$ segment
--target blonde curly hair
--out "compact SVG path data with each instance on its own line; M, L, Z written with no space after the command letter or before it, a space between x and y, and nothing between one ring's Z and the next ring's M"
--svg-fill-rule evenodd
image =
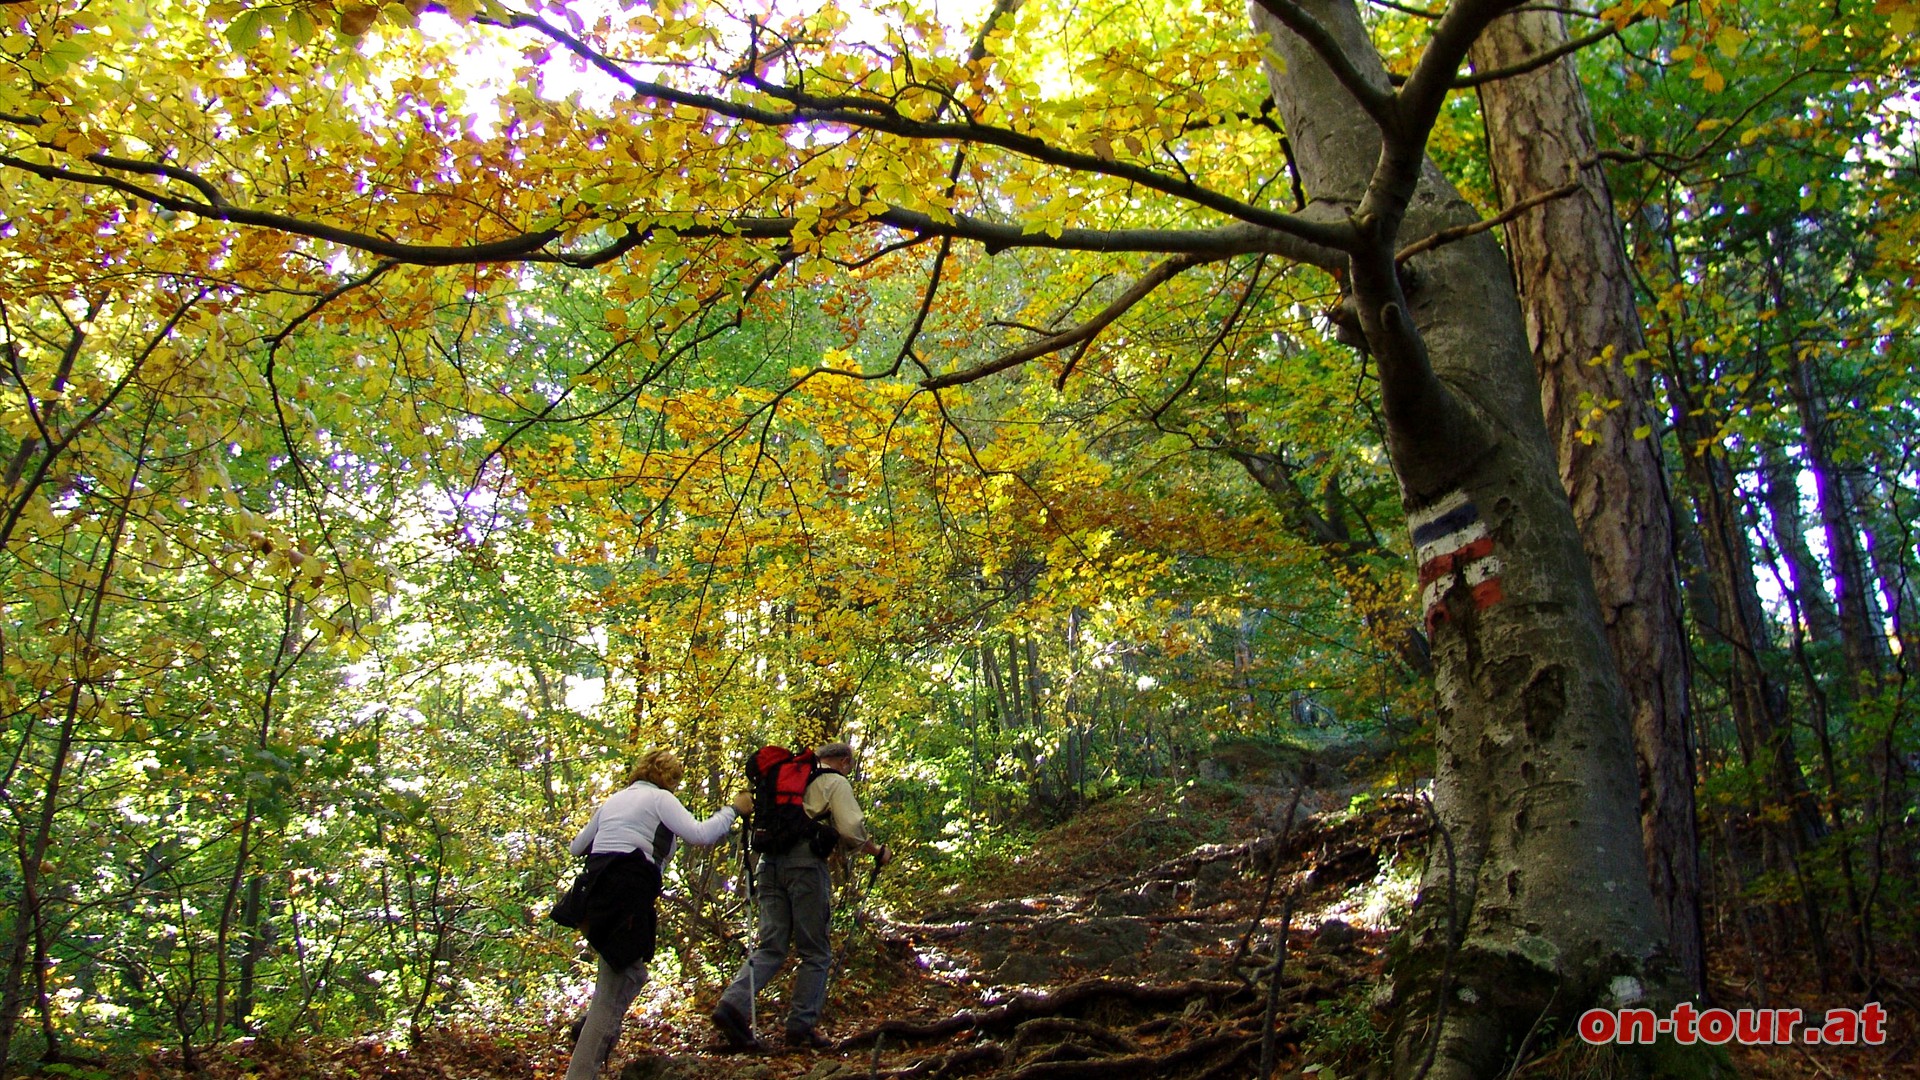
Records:
M671 750L664 748L653 748L641 755L636 761L626 777L627 785L643 780L671 793L677 789L685 775L685 765Z

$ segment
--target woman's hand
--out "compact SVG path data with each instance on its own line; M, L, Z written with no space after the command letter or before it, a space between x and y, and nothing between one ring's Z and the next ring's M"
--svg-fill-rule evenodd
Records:
M751 793L746 791L740 791L733 796L731 804L733 808L740 817L746 817L750 815L753 809L753 797Z

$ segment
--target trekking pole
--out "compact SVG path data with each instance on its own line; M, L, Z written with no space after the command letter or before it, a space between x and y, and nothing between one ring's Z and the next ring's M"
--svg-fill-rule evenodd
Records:
M747 934L743 946L743 973L748 989L748 1031L757 1034L757 987L753 982L752 959L757 943L758 918L757 889L751 849L751 818L748 817L740 839L747 914Z

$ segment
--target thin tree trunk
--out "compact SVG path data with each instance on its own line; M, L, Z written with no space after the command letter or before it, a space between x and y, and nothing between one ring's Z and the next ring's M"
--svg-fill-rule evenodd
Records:
M1902 672L1911 672L1915 655L1920 655L1920 585L1915 576L1915 538L1912 523L1903 517L1902 498L1898 486L1883 477L1899 474L1902 448L1892 448L1887 452L1893 461L1877 465L1872 502L1880 509L1870 517L1877 523L1876 541L1868 551L1892 626L1893 638L1899 645L1895 667ZM1916 450L1907 447L1905 456L1909 461Z
M1817 503L1833 573L1838 622L1847 677L1842 697L1848 701L1879 686L1884 639L1874 628L1876 616L1867 584L1867 572L1855 514L1830 444L1827 402L1798 337L1789 330L1784 346L1787 354L1788 385L1801 419L1803 445L1814 482ZM1792 327L1795 322L1782 264L1790 239L1784 230L1775 230L1773 248L1766 262L1767 281L1777 317L1775 323Z
M1013 727L1024 728L1029 725L1030 718L1023 696L1023 685L1018 640L1009 635L1007 643L1008 666L1004 685L1010 709L1008 716Z
M268 937L265 927L264 908L265 876L256 872L248 878L242 903L240 924L243 943L233 1007L233 1022L239 1027L250 1030L251 1015L255 1006L258 967L266 952Z
M1762 824L1768 867L1784 879L1802 882L1798 897L1823 984L1830 971L1825 945L1825 921L1818 896L1805 886L1805 854L1826 831L1796 756L1785 689L1773 675L1772 649L1731 467L1723 457L1709 452L1687 452L1684 463L1701 523L1701 538L1720 621L1707 629L1724 643L1730 652L1729 706L1742 757L1766 786L1755 812ZM1682 447L1700 447L1713 439L1713 429L1703 418L1694 392L1676 357L1668 375L1676 429Z
M1041 707L1044 678L1039 660L1039 654L1036 640L1030 635L1023 639L1026 663L1025 671L1027 691L1026 696L1028 723L1037 727L1042 723L1043 715Z
M1700 536L1718 622L1705 628L1729 647L1732 667L1731 714L1743 759L1750 765L1759 765L1770 784L1770 795L1784 806L1803 809L1809 802L1805 781L1794 755L1787 696L1772 671L1769 655L1772 649L1732 470L1724 458L1710 452L1687 452L1683 461L1701 525ZM1703 418L1691 383L1681 371L1669 370L1669 392L1673 402L1673 419L1682 446L1701 446L1715 438L1713 430ZM1803 831L1810 836L1818 830L1803 823Z
M994 707L992 715L998 731L1009 727L1010 707L1004 678L998 668L997 652L990 644L980 643L979 651L984 679L992 694L991 703Z
M28 987L36 982L26 978L30 955L44 956L39 940L44 928L44 902L40 888L64 781L82 709L83 694L96 692L87 674L99 659L97 644L101 618L130 511L140 464L144 461L154 414L150 411L135 456L136 466L129 478L93 588L84 628L74 626L73 645L74 670L79 673L69 689L49 768L43 800L31 835L20 851L20 879L15 904L13 932L8 947L6 968L0 975L0 1080L9 1075L9 1050L25 1010Z
M1808 639L1818 647L1837 646L1840 638L1838 617L1825 584L1824 575L1807 542L1799 488L1800 468L1773 443L1762 441L1760 448L1763 464L1763 482L1772 535L1783 559L1794 604L1805 625Z

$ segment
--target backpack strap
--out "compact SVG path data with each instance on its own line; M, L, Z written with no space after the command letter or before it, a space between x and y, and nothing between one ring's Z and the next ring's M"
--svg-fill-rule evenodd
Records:
M840 833L833 823L830 804L819 815L807 814L807 818L813 827L812 834L804 838L816 856L824 858L836 849L841 839ZM816 759L807 783L808 789L824 774L845 777L844 773L823 765Z

